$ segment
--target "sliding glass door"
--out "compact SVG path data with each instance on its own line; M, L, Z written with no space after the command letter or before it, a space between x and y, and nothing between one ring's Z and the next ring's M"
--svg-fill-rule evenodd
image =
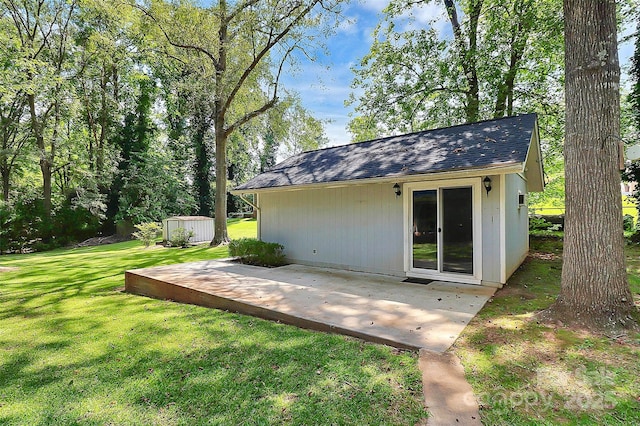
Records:
M416 190L411 191L411 216L412 224L410 240L411 244L411 269L439 272L474 275L473 187L467 186L463 187Z

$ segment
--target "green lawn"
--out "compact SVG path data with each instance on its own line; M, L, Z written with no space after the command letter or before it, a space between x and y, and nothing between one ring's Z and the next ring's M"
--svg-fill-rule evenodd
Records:
M237 314L135 296L121 292L126 269L226 257L227 248L210 248L205 245L185 249L154 247L145 250L137 241L104 246L0 257L0 395L0 424L41 425L113 425L275 424L414 424L426 415L422 405L420 376L415 355L341 336L313 332ZM232 220L229 229L230 237L255 236L255 220Z
M540 324L536 320L534 314L550 305L558 295L562 262L562 242L556 238L532 238L532 255L468 326L454 346L454 352L461 358L467 377L482 403L481 417L484 423L490 425L541 425L566 424L623 425L640 424L640 334L632 333L626 336L602 336L584 331ZM640 247L627 246L627 261L630 285L636 300L640 300Z

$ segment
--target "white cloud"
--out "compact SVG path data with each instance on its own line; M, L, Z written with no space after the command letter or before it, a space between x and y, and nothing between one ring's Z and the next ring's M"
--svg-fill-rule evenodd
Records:
M389 0L365 0L358 2L362 5L361 8L367 10L376 12L380 12L389 5Z
M445 9L440 3L428 3L430 4L414 6L411 10L404 13L401 17L403 21L402 31L406 31L415 30L420 28L431 27L435 29L441 36L445 30L449 25L448 17Z
M343 21L342 20L338 26L337 32L344 34L353 34L357 33L358 29L358 21L356 17L347 16Z

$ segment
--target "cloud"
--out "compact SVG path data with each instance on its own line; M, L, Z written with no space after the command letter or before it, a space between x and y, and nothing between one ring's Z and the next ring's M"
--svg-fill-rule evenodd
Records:
M360 8L371 11L376 12L380 12L389 5L389 0L365 0L360 2L361 6L359 6Z
M347 34L354 34L358 32L358 21L357 17L353 16L349 16L339 23L337 31L338 33Z

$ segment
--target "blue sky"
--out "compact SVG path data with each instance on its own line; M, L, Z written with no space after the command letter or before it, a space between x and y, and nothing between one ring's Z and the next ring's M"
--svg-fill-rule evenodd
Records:
M300 71L294 75L288 75L283 78L283 85L299 93L304 106L317 118L331 121L324 126L331 145L350 143L351 136L346 128L352 108L345 107L344 102L352 91L350 85L353 79L351 67L367 54L372 42L372 33L382 16L381 11L388 5L388 0L363 0L359 1L352 1L344 8L344 15L349 18L341 25L336 34L326 42L329 52L328 56L320 55L315 63L302 62ZM446 23L444 8L434 4L414 11L412 15L417 24L425 24L436 17L442 17L441 22ZM624 71L633 52L632 41L620 46L620 61ZM622 35L631 33L634 28L627 28Z

